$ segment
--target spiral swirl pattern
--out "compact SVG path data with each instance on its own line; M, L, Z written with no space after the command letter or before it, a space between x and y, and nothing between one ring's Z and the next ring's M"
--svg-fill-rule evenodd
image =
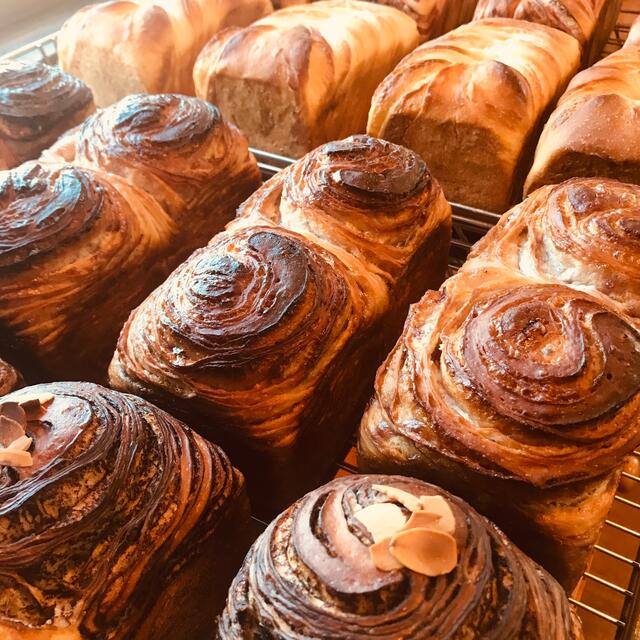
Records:
M242 478L221 451L160 410L139 399L85 383L58 383L28 388L5 397L2 401L17 401L33 394L51 393L55 397L39 417L28 422L27 434L35 440L32 449L33 466L22 468L0 467L0 584L3 594L0 629L75 629L83 638L138 638L136 631L160 594L176 577L176 573L205 545L211 545L219 523L242 492Z
M165 260L176 232L167 215L148 195L128 185L121 178L75 167L28 163L13 171L5 173L0 181L0 296L3 301L0 316L6 338L37 363L47 375L98 378L103 375L120 326L129 312L168 270Z
M528 276L561 282L590 292L632 317L637 324L640 318L640 187L600 178L579 178L538 190L509 213L476 247L470 256L470 267L475 268L482 263L499 262Z
M353 640L371 637L386 640L402 638L449 638L540 639L569 640L583 637L572 617L566 597L559 585L508 541L500 531L461 500L429 484L401 476L351 476L335 480L305 496L275 520L253 546L230 591L227 606L219 624L218 638L229 640L257 635L266 640L315 638ZM442 496L452 509L456 523L454 535L458 548L458 564L452 572L432 579L405 569L383 572L375 567L369 556L370 535L354 517L358 510L389 499L372 486L381 484L396 488L417 496Z

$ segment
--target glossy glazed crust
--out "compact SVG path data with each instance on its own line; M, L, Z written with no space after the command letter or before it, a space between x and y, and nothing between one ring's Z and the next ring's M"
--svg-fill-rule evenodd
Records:
M312 638L332 640L358 640L371 637L381 640L443 638L469 638L578 640L583 636L570 610L566 596L554 579L521 552L494 526L462 501L434 486L410 478L395 476L350 476L333 481L307 495L278 517L254 544L230 590L227 605L218 625L219 640L294 640ZM375 568L367 551L372 539L355 517L356 510L387 499L372 486L376 483L405 490L417 497L437 495L448 501L456 520L455 538L458 546L458 566L449 574L432 579L405 569L386 572Z
M416 299L425 288L437 285L444 277L450 233L450 208L421 160L410 152L382 142L363 137L325 145L266 183L243 207L237 220L185 263L133 313L123 330L110 369L111 384L147 397L187 418L207 437L223 443L246 473L258 506L268 505L271 513L321 480L356 424L378 363L398 333L409 302Z
M22 375L10 364L4 360L0 360L0 396L5 395L23 385Z
M4 467L0 470L1 582L3 595L0 628L3 638L96 638L145 640L204 637L219 602L211 602L213 581L225 582L231 575L198 572L197 563L211 572L210 553L229 552L229 538L241 539L248 525L248 511L242 478L221 451L163 412L139 399L85 383L60 383L31 387L4 398L17 401L26 393L52 393L55 399L38 419L29 421L27 432L34 439L33 466L20 469ZM148 626L147 615L168 591L173 594L160 615L166 626L156 625L155 635L140 630ZM203 591L184 599L182 576L188 571ZM186 635L180 631L190 617L198 620L194 635ZM227 559L217 556L222 566Z
M56 157L75 164L116 174L149 193L171 217L178 231L179 239L176 243L177 261L184 259L196 248L202 247L234 216L236 209L262 182L255 157L250 153L245 136L234 126L225 121L216 107L198 98L174 94L143 95L137 94L128 97L92 116L67 140L63 140L47 154L47 159Z
M169 271L167 260L176 237L175 227L163 209L148 195L117 176L69 166L29 163L0 175L0 296L3 302L0 312L1 339L5 350L22 358L15 360L22 370L40 369L40 375L62 378L102 379L119 331L129 312Z
M25 161L35 158L61 135L84 120L95 108L91 92L83 82L53 66L42 64L31 64L15 61L0 61L0 170L13 168Z
M475 19L491 18L497 17L518 19L546 25L561 30L575 37L580 43L583 48L594 31L598 16L598 7L603 3L599 0L479 0L474 16Z
M532 137L545 112L578 67L580 52L576 39L551 27L505 18L494 18L473 22L423 45L407 56L379 86L373 97L367 130L369 134L406 146L421 154L442 186L449 200L501 213L519 196L532 153Z
M620 312L629 316L631 322L640 328L640 240L638 232L640 225L640 187L602 178L576 178L557 185L546 186L536 191L522 203L513 208L472 250L466 266L476 269L485 264L500 264L534 279L561 282L600 298L604 303L616 306Z
M359 456L364 470L410 472L459 492L503 528L526 551L545 566L569 590L581 576L615 493L621 462L640 442L640 379L636 362L640 357L640 334L622 317L590 295L559 284L529 279L509 268L472 262L438 292L430 292L412 309L403 334L378 373L374 396L361 422Z
M193 95L194 91L192 75L193 65L198 54L206 42L219 30L232 26L245 26L272 11L271 0L157 0L151 3L139 0L124 0L91 5L81 9L64 24L58 36L58 54L61 67L85 81L94 93L98 106L106 106L130 94L142 92L153 93L172 92Z
M574 78L546 124L536 150L535 160L525 185L525 195L546 184L556 184L572 177L591 176L607 177L630 183L640 184L640 137L638 124L640 120L640 22L637 20L624 47L580 73Z
M329 0L305 6L294 6L277 12L244 29L230 29L220 33L210 41L199 56L194 69L194 77L197 95L219 106L223 113L246 133L252 146L297 158L325 142L364 132L371 98L376 87L400 59L419 43L416 23L400 11L386 6L352 0Z

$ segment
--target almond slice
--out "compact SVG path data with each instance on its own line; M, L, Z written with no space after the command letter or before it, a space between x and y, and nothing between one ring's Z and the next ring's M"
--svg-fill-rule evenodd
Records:
M354 518L360 521L371 534L375 544L394 534L404 526L406 519L401 508L396 505L389 503L377 503L369 506L354 514Z
M450 535L441 531L425 528L417 528L415 529L403 530L394 535L390 543L389 548L391 555L407 568L418 573L432 577L446 574L452 571L457 565L457 547L455 539Z
M0 415L0 445L5 447L10 443L24 435L25 433L23 426L14 420L3 415Z
M0 465L16 467L25 467L32 466L33 462L31 454L26 451L11 449L0 449Z
M10 443L7 449L26 451L28 451L31 446L32 442L32 438L24 435Z
M24 410L18 402L8 401L0 404L0 415L10 419L16 422L22 426L26 425L26 415Z
M420 499L417 497L403 490L385 485L373 484L372 488L384 494L391 499L397 501L411 511L416 511L422 508Z
M431 527L453 535L456 528L456 522L454 514L447 500L440 495L427 496L423 495L420 499L423 510L431 514L439 516L439 520Z
M402 529L405 530L419 528L425 528L441 530L439 526L439 521L441 520L441 516L437 514L424 511L414 511L411 515Z
M392 556L389 549L391 537L388 537L383 540L369 547L370 556L373 563L379 570L386 571L398 570L403 568L403 565Z
M43 409L54 400L55 396L50 393L46 392L41 394L25 394L17 401L26 413L29 419L34 419L38 418Z

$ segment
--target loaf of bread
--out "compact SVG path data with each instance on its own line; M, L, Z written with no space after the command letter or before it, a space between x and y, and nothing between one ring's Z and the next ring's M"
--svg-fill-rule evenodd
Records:
M501 531L458 498L434 486L418 480L396 476L344 476L312 492L282 513L255 542L230 590L227 604L219 623L217 640L278 640L339 639L344 640L455 639L581 640L583 632L559 584L511 543Z
M472 19L477 0L368 0L375 3L394 7L404 12L416 21L422 42L443 34ZM309 4L314 0L274 0L273 4L276 9L302 4Z
M252 146L296 158L325 142L365 131L368 111L374 90L400 59L418 44L417 23L395 8L354 0L325 0L306 6L296 6L281 10L244 29L227 29L212 39L203 50L195 64L194 77L197 95L213 103L247 135Z
M372 400L361 423L358 450L363 471L404 473L434 482L462 496L505 530L509 536L571 591L585 569L613 501L625 457L640 445L640 340L637 298L639 187L592 179L543 188L511 211L475 248L465 266L437 292L429 292L411 311L402 336L379 371Z
M44 155L43 159L63 161L118 175L151 195L172 218L180 238L175 245L178 262L187 257L194 249L204 246L234 216L236 208L261 184L260 172L243 134L224 120L216 107L198 98L174 94L136 94L128 97L92 116L77 130L66 136Z
M172 417L140 399L86 383L57 383L26 388L0 398L0 508L3 514L0 535L1 594L0 637L5 640L108 638L112 640L192 640L211 637L215 615L222 609L228 586L250 542L249 506L241 474L231 466L225 454Z
M196 252L132 313L122 332L110 369L110 383L116 388L146 397L180 416L209 439L222 444L247 476L254 507L273 514L322 480L343 449L362 412L378 364L399 333L410 302L418 299L424 289L441 283L446 269L450 231L450 209L439 187L420 158L409 150L363 136L322 146L270 180L242 206L237 220L205 248Z
M13 168L25 161L37 158L41 152L55 142L57 138L80 123L96 109L91 92L83 82L53 66L12 61L0 61L0 170Z
M640 184L640 19L634 23L625 47L575 76L546 124L536 150L535 159L525 185L525 195L543 185L559 183L572 177L593 176L614 178L624 182Z
M504 212L520 194L530 162L536 131L546 111L560 93L579 64L580 51L577 39L550 27L507 18L496 18L473 22L421 46L403 60L376 90L369 117L368 134L409 147L421 155L442 185L448 200L496 212Z
M117 0L83 7L64 24L58 35L57 41L59 62L62 68L80 78L91 88L99 106L105 106L130 94L142 92L156 93L173 92L194 95L192 75L193 65L198 54L207 41L218 31L230 26L244 26L273 11L270 0Z

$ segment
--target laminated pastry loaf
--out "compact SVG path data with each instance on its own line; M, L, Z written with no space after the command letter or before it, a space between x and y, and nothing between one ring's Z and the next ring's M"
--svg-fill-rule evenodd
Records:
M27 164L10 172L0 173L0 296L4 302L0 311L0 350L13 357L21 370L34 379L65 379L104 380L118 334L130 311L197 247L203 246L234 214L236 207L260 184L259 170L243 136L232 126L227 125L214 107L194 97L172 95L142 96L131 97L90 117L81 127L45 154L42 162Z
M563 90L579 64L580 50L576 39L554 28L509 18L495 18L472 22L421 46L405 58L379 86L373 98L368 124L368 133L412 149L421 155L442 185L448 200L502 214L519 197L533 153L534 138L546 112Z
M258 637L264 640L306 640L317 637L326 640L484 638L531 640L582 640L582 630L560 585L508 540L502 532L462 500L430 484L406 477L376 475L342 477L308 494L275 519L251 549L230 590L227 604L218 626L217 640L245 640ZM386 546L404 562L381 563L375 552ZM436 566L443 556L455 552L447 566Z
M615 495L624 459L640 444L640 342L635 295L637 263L638 189L609 181L574 181L540 190L502 219L501 223L477 246L462 269L437 292L429 292L410 312L403 334L378 373L373 397L361 423L358 447L361 468L366 471L413 475L443 486L466 499L505 530L512 540L554 575L567 590L572 590L586 567Z
M400 330L409 303L415 301L426 288L440 284L446 271L451 222L449 205L420 157L407 150L363 135L322 146L270 180L241 207L238 218L203 249L196 252L132 313L122 332L110 369L110 385L148 398L181 416L208 439L222 443L247 477L255 507L273 514L325 478L357 424L378 364Z
M371 2L394 7L404 12L416 21L421 41L425 41L443 34L466 22L470 21L473 15L477 0L368 0ZM276 9L303 4L311 4L314 0L274 0L273 4Z
M303 6L294 6L278 11L246 28L227 29L213 38L199 56L194 69L194 77L197 95L213 103L248 136L251 146L297 158L325 142L364 132L371 98L377 86L401 59L419 43L416 22L396 8L352 0L326 0Z
M95 110L92 93L83 82L54 66L6 60L0 62L0 170L13 168L25 161L37 158L42 151L54 143L60 136L80 123Z
M152 93L173 92L194 95L192 72L195 59L206 42L221 29L232 26L245 26L273 11L270 0L117 0L84 6L65 22L57 37L58 59L62 68L80 78L92 89L98 106L105 106L130 94L144 92Z
M546 124L536 150L535 159L525 185L525 195L544 185L559 183L572 177L589 176L610 177L624 182L640 184L640 20L636 20L624 47L575 76Z
M242 477L222 451L161 410L140 399L87 383L59 383L29 387L0 398L0 499L0 590L3 596L0 614L0 636L5 640L191 640L210 636L216 614L222 609L229 584L250 543L249 506Z

